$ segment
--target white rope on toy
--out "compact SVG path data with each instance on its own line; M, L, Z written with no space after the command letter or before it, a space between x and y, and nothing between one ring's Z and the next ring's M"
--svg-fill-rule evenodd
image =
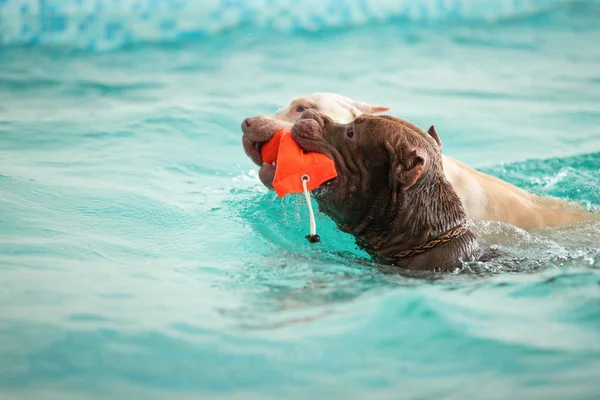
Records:
M308 206L309 211L310 223L310 234L306 237L311 243L315 243L320 241L320 237L316 233L316 223L312 206L310 194L307 188L307 184L310 180L310 175L304 174L301 178L303 188L303 192Z

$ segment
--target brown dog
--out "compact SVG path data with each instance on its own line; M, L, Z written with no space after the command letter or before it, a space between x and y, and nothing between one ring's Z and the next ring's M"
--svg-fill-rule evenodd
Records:
M459 197L445 177L442 166L441 143L435 130L425 132L409 122L390 116L362 115L349 124L338 124L328 117L312 110L306 110L292 128L292 136L304 150L323 153L334 160L338 177L314 192L320 209L334 220L343 231L353 234L358 244L378 260L413 269L448 269L462 266L462 262L477 259L482 253L467 223L467 217ZM246 136L268 140L280 126L268 118L246 119L242 127ZM245 147L250 157L259 161L258 149ZM260 174L264 184L270 186L269 177Z

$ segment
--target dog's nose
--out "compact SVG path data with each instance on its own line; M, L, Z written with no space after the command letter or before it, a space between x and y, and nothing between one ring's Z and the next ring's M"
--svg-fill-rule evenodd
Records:
M250 127L252 123L254 118L252 117L248 117L243 121L242 126L249 127Z

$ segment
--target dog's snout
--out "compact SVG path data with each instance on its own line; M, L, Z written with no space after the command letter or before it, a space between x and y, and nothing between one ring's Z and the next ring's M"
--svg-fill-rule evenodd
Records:
M300 119L307 119L316 121L321 128L325 128L324 127L328 118L323 114L319 113L319 112L312 109L306 109L308 110L304 111Z
M296 123L292 128L292 134L295 138L316 139L322 137L323 133L322 127L320 126L319 122L311 118L304 118L296 122Z
M302 114L301 118L312 118L312 117L317 115L318 114L315 110L311 108L307 108Z
M254 119L253 117L248 117L246 118L245 118L242 124L242 127L250 127Z
M309 108L302 113L301 118L302 119L312 119L316 120L320 119L319 113L318 112L314 110Z

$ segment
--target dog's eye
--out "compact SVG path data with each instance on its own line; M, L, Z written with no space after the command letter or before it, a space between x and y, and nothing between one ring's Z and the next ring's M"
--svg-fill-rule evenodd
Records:
M354 136L354 131L352 127L351 127L350 128L349 127L347 131L347 135L350 139L351 138Z
M303 106L298 106L296 109L297 112L301 113L305 111L306 111L307 108Z

